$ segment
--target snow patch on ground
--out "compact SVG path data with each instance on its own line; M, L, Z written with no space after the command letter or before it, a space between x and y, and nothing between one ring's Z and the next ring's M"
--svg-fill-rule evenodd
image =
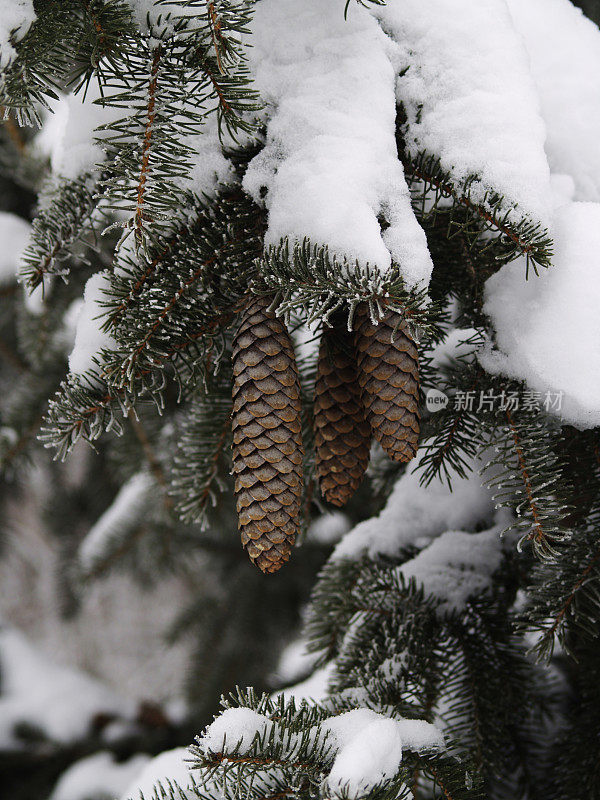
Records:
M63 773L51 794L49 800L88 800L92 797L96 800L110 800L121 795L122 793L140 773L150 760L150 756L139 754L121 763L115 762L112 754L108 752L100 752L75 762Z
M264 0L256 7L249 56L257 87L268 108L266 147L251 162L242 185L259 203L263 197L270 214L265 244L277 244L284 236L296 241L308 236L314 244L327 244L333 253L352 262L370 263L386 270L394 259L410 285L428 281L432 266L424 234L413 213L395 142L395 72L389 56L392 45L365 8L355 6L345 22L342 3L334 0ZM390 227L382 234L378 215L383 215Z
M0 749L18 749L21 745L15 734L15 726L25 724L41 731L46 738L66 744L80 740L90 734L93 719L98 714L113 714L121 718L135 718L135 704L117 696L104 685L83 673L52 662L17 630L3 627L0 631L0 671L2 678L0 701Z

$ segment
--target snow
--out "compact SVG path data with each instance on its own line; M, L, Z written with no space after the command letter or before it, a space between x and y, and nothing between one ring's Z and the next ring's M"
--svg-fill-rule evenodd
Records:
M350 711L328 720L322 725L322 729L331 735L336 753L327 783L333 792L346 795L352 799L364 796L376 785L391 780L397 773L401 763L404 748L420 752L438 750L444 747L443 736L434 726L422 720L392 719L364 707Z
M297 702L305 701L318 703L324 701L328 694L328 688L334 673L334 664L331 662L325 666L316 670L307 679L274 693L274 696L281 695L286 699L294 698Z
M109 123L123 116L123 109L99 105L94 102L102 96L96 81L91 81L85 92L81 91L76 94L61 95L49 105L51 110L35 140L36 146L41 152L49 156L53 172L58 176L71 180L75 180L87 172L92 171L105 160L105 153L100 140L109 133L95 130L100 126Z
M229 708L222 712L206 729L199 741L199 747L205 752L218 752L222 753L247 752L250 748L256 736L264 736L270 729L272 724L269 718L248 708Z
M395 72L389 56L392 45L365 8L355 6L346 22L340 0L262 0L255 10L249 57L257 88L268 107L266 147L251 161L242 185L258 203L263 198L269 213L265 245L277 244L284 236L296 241L309 237L313 244L326 244L336 256L388 269L393 258L410 286L428 281L432 267L424 233L413 214L401 163L398 159L395 138ZM382 213L390 227L382 234L378 217Z
M307 649L307 642L303 639L298 639L289 644L282 652L275 672L274 679L281 684L296 682L300 676L305 676L313 669L317 656L313 653L309 653Z
M520 259L505 266L486 282L484 312L489 315L496 332L496 349L490 345L478 356L482 365L490 373L501 373L526 382L531 390L558 395L562 402L550 404L549 410L565 422L580 428L590 428L600 424L600 331L598 325L598 309L600 305L600 273L598 267L598 254L600 250L600 205L589 203L567 203L556 210L554 226L555 255L551 267L526 281L524 260Z
M135 718L135 704L116 695L101 683L83 673L52 662L17 630L3 627L0 631L0 672L2 676L0 699L0 749L17 749L21 746L14 734L14 727L22 723L35 727L48 739L66 744L72 743L89 735L94 716L110 714L123 718Z
M450 471L452 490L444 483L435 479L427 488L419 485L419 463L424 451L422 449L413 463L397 481L384 509L377 516L361 522L348 533L335 548L332 559L355 558L365 555L374 558L379 555L394 556L404 547L435 537L451 528L469 528L481 521L489 519L493 512L491 493L482 485L477 465L473 464L474 470L465 478L460 478L454 471Z
M486 531L475 533L454 530L446 531L415 557L398 567L398 572L407 580L414 579L418 585L422 586L427 594L435 597L440 603L438 608L441 613L459 612L464 609L466 602L475 595L479 595L490 588L492 576L500 566L503 556L501 534L505 526L500 524Z
M33 0L0 0L0 69L4 69L17 54L10 40L19 41L26 34L29 28L36 18L33 4Z
M600 71L600 29L568 0L508 0L508 4L517 29L523 36L530 56L532 73L536 83L547 131L546 149L551 171L570 174L576 183L576 200L600 201L600 148L597 143L600 129L600 92L598 86Z
M515 28L504 0L402 0L372 7L372 13L397 44L393 56L397 75L397 97L407 113L407 148L414 155L423 150L440 158L441 166L451 175L453 183L459 187L473 174L481 179L472 185L471 196L480 202L488 189L498 192L512 205L518 203L517 219L525 215L547 226L549 222L549 168L544 151L545 129L525 47Z
M20 217L8 212L0 212L0 239L2 246L0 253L0 286L6 286L16 281L21 254L28 242L31 230L30 224Z
M327 546L337 543L343 535L347 533L350 527L350 521L345 513L338 511L334 511L321 514L311 522L307 532L307 540Z
M121 794L139 774L150 760L149 756L140 754L136 755L121 763L115 762L112 753L102 751L75 762L63 773L51 794L49 800L88 800L92 797L96 800L111 800Z
M110 333L102 330L102 316L106 313L102 303L106 301L106 292L110 286L110 272L106 270L91 276L87 281L84 292L84 303L79 314L76 326L75 343L69 358L69 367L72 374L83 375L93 369L97 369L96 359L100 360L100 351L104 349L111 350L116 348L116 343Z
M89 531L79 547L79 562L84 572L91 570L96 563L105 556L124 531L146 514L148 509L152 506L152 497L156 490L155 483L150 474L145 472L141 472L133 475L119 491L115 499Z
M187 762L189 755L187 748L179 747L162 753L149 761L138 776L133 779L131 783L121 795L121 800L137 800L141 797L150 800L155 796L155 790L159 785L165 787L172 786L184 790L194 786L194 781ZM185 794L176 791L176 797L182 800Z
M182 17L198 15L202 9L192 0L182 0L182 2L175 2L171 0L167 3L153 0L127 0L127 4L131 7L135 21L142 31L151 30L152 34L164 38L172 32L174 21ZM156 26L160 20L160 27Z
M431 354L431 364L437 369L451 364L453 360L465 357L474 352L477 346L468 341L478 333L475 328L457 328L449 331L443 341L436 345Z

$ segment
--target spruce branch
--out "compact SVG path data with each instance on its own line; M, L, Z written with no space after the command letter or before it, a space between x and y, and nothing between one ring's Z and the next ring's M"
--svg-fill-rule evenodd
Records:
M482 200L472 198L472 186L478 182L477 176L468 177L459 187L454 184L451 176L441 166L439 158L424 151L413 157L402 152L402 159L416 214L423 221L434 217L441 211L448 220L448 234L449 238L460 234L468 244L469 251L484 252L493 249L495 260L504 264L522 255L526 258L526 278L531 264L537 275L539 267L550 267L553 253L552 242L548 232L542 225L523 216L517 206L512 206L500 195L488 189ZM449 199L453 201L449 211L448 204Z
M219 475L219 464L227 452L225 444L231 433L231 377L227 371L216 380L207 393L194 398L181 422L177 437L179 442L170 477L171 494L175 500L177 512L182 521L206 524L206 516L209 506L215 504L217 492L224 490L224 480Z
M73 249L75 245L85 239L90 233L94 233L101 216L97 211L96 189L99 182L103 178L102 174L85 173L76 180L61 179L48 181L42 191L45 197L43 208L33 220L31 238L22 256L21 279L31 291L41 284L47 275L56 275L65 278L69 271L69 260L74 257Z

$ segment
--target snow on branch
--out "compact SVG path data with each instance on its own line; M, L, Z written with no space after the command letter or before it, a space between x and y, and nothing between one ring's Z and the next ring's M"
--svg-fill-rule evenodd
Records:
M395 142L395 117L394 69L389 58L390 43L364 7L353 7L345 20L339 3L328 0L265 0L257 6L252 26L253 46L248 55L258 90L266 103L266 145L250 164L242 185L258 202L263 200L270 213L265 244L276 246L287 236L291 243L309 238L315 245L327 245L339 258L387 270L394 261L410 288L428 282L432 267L425 236L414 215Z
M569 0L507 0L517 31L523 36L531 61L531 68L541 103L541 109L547 132L545 147L552 173L569 175L575 182L575 200L600 202L600 148L597 143L600 129L600 93L598 89L598 76L600 72L600 29Z
M157 493L155 481L149 473L141 472L135 474L120 490L113 502L89 531L79 547L79 561L84 574L90 574L100 570L103 563L130 538L136 527L141 527L143 519L146 519Z
M403 132L404 146L410 161L429 159L447 176L452 192L465 195L473 206L482 208L496 218L504 211L505 223L510 228L526 223L542 230L550 226L549 187L549 169L544 150L545 131L525 49L512 21L505 0L427 0L409 0L372 7L371 11L394 42L393 59L397 76L397 99L406 117Z

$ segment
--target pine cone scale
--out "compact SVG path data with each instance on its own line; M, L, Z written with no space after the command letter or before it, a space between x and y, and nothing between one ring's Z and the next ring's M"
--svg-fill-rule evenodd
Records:
M233 469L241 540L251 559L265 572L275 572L288 560L299 528L299 517L302 486L302 454L299 381L292 344L285 326L269 309L269 298L253 298L242 314L242 320L234 341L233 362Z
M322 337L319 358L317 382L315 388L314 417L316 457L316 467L321 492L325 499L337 506L344 506L359 486L369 461L371 431L366 420L360 397L351 336L339 322L333 329L326 329Z
M406 324L398 312L388 310L377 326L371 321L366 305L357 309L355 337L359 385L368 421L375 437L394 461L410 461L416 453L420 429L419 414L419 385L418 352L414 342L408 333Z

